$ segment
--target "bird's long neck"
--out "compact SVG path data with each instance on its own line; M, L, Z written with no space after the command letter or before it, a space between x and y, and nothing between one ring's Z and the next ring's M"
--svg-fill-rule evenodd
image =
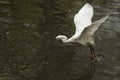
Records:
M67 43L68 38L67 37L63 39L62 38L62 42Z
M73 39L71 38L68 39L66 36L63 40L62 38L62 42L66 43L73 42Z

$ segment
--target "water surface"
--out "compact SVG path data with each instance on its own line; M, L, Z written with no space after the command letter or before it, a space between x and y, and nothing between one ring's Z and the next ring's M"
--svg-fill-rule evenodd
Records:
M120 43L120 0L90 0L92 1L86 0L53 0L0 0L0 80L120 80ZM94 6L95 12L93 19L93 21L97 20L109 14L110 18L103 24L95 34L95 39L96 45L95 49L97 54L104 54L104 56L98 63L91 62L91 59L86 57L90 55L90 51L88 47L85 47L81 45L76 44L70 45L66 45L60 41L56 41L55 38L58 34L63 34L70 37L74 34L75 26L74 28L73 18L75 14L86 2L90 3Z

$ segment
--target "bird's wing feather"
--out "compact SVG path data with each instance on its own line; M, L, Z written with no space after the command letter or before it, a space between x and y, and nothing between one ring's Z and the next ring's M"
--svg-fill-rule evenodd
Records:
M99 26L109 18L109 15L108 15L104 17L99 20L98 20L90 25L91 26L86 27L83 31L80 37L80 38L84 37L88 37L88 38L93 36L96 30L98 30Z
M93 16L93 9L92 5L91 5L87 3L79 10L79 11L74 17L74 21L76 28L76 30L74 36L79 36L85 28L86 27L90 25L91 25L91 20Z

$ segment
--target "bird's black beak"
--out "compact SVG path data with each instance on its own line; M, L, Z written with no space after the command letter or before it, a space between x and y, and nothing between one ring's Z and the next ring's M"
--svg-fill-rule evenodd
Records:
M54 38L55 43L59 42L59 39L58 38Z
M59 40L56 36L55 40Z
M58 40L56 37L55 40Z

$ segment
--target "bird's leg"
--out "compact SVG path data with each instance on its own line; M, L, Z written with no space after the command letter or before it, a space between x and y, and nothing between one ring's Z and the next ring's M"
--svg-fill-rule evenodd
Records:
M89 45L90 49L91 56L92 60L94 57L93 52L93 48L90 46Z
M97 58L97 56L93 47L94 46L89 46L90 48L91 54L91 58L96 60Z

